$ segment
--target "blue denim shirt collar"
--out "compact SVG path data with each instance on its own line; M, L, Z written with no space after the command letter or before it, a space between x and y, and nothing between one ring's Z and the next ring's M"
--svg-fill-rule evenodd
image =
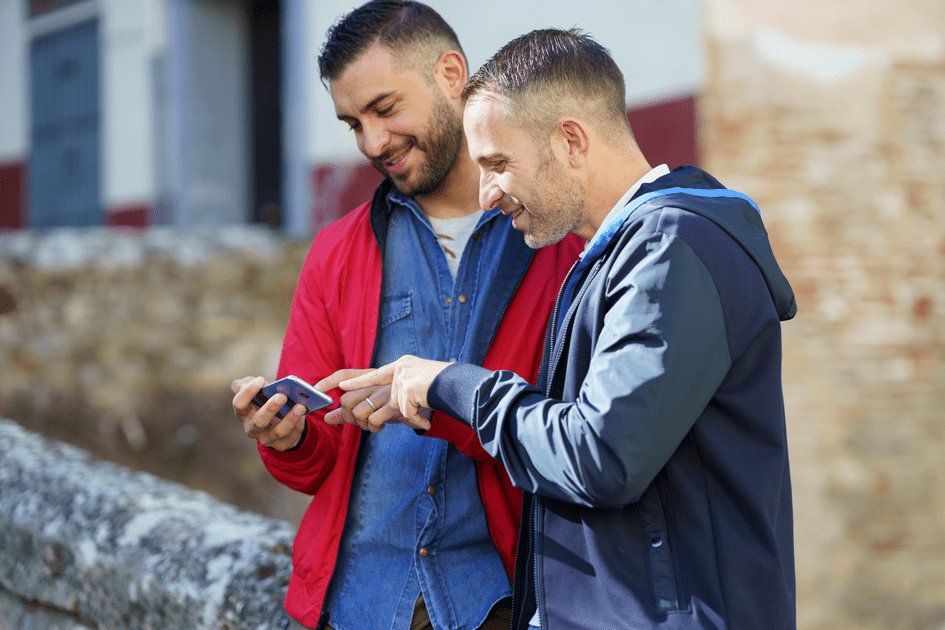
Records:
M386 204L388 213L392 212L395 206L401 206L409 208L415 215L419 219L429 225L429 220L427 216L420 207L416 200L409 196L401 192L393 186L387 194L386 199L388 203ZM479 222L479 227L501 213L498 209L494 208L485 212Z

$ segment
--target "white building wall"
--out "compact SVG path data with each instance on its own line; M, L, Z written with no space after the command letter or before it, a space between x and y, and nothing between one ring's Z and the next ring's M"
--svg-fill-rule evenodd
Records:
M21 0L0 0L0 114L2 118L0 125L0 163L24 159L28 145L28 56L28 44L25 23L25 3Z
M240 6L200 0L94 0L100 23L102 66L102 204L107 214L128 204L155 208L157 222L181 225L245 221L248 187L248 140L245 61L246 52ZM427 0L456 30L473 72L505 42L529 30L549 26L583 28L611 50L627 79L629 106L696 93L702 81L700 24L702 0L588 0L584 2L483 0L474 4L457 0ZM329 26L363 0L282 0L285 13L285 199L287 230L305 231L311 202L311 168L324 163L351 164L364 162L344 124L336 120L330 96L318 77L317 58ZM29 152L28 58L31 29L22 0L0 0L0 114L0 162L27 159Z
M102 66L102 118L103 136L102 167L103 175L102 202L106 209L131 203L153 202L155 194L152 69L152 59L156 50L163 42L163 36L154 34L161 24L154 0L101 0L100 31Z
M166 148L170 168L169 215L163 218L177 227L214 226L246 222L250 182L248 169L249 133L249 107L246 29L240 4L218 2L214 0L168 0L168 78L170 95L168 132L171 137Z
M352 140L346 132L347 126L336 119L331 98L319 78L317 58L325 39L325 35L328 29L344 13L361 4L360 2L307 0L310 7L308 59L310 60L307 72L309 93L311 97L308 113L308 157L311 164L328 161L356 160L359 154Z
M474 72L506 42L533 29L546 27L581 28L610 50L626 78L628 106L645 104L697 92L703 80L701 41L701 0L586 0L582 2L535 0L482 0L475 2L452 0L426 0L455 30L467 56L470 72ZM307 0L310 38L306 57L311 63L306 69L312 98L308 112L308 156L312 163L356 161L359 155L345 124L336 120L330 96L318 79L317 57L328 29L338 18L362 2Z
M309 123L316 117L308 111L315 106L314 90L310 78L317 75L315 59L318 42L312 35L316 3L309 0L283 0L283 140L284 164L283 185L284 229L290 234L307 235L310 229L311 186L309 181L311 168L309 140L314 135Z

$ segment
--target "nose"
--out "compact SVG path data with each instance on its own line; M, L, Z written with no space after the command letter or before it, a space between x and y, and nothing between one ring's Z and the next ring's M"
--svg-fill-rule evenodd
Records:
M390 134L383 125L375 123L370 124L362 123L361 140L361 149L363 154L370 158L378 158L383 154L390 142Z
M480 207L484 210L490 210L495 207L504 195L495 178L491 176L493 174L483 171L480 176L479 197Z

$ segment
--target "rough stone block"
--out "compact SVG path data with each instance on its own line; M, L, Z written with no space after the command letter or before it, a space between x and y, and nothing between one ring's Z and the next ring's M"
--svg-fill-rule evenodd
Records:
M285 618L282 602L291 570L290 550L294 533L290 524L241 510L193 490L92 458L85 451L32 434L9 420L0 420L0 535L0 587L14 597L48 611L56 611L75 620L73 627L161 629L278 629ZM40 613L27 609L22 619Z

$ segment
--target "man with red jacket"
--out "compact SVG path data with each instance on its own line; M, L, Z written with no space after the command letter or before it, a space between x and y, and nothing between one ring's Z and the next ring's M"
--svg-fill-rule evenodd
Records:
M454 32L435 11L417 2L381 0L358 7L333 26L319 58L320 74L329 87L338 118L349 125L361 150L386 177L370 201L319 232L305 261L292 307L278 373L316 383L340 369L382 366L406 354L444 361L461 361L514 372L534 383L540 358L543 330L561 282L581 249L577 238L534 252L500 211L478 208L478 167L470 160L462 125L461 94L467 79L466 61ZM251 402L266 380L250 377L233 382L233 408L247 435L257 440L263 462L274 477L292 489L314 495L293 545L293 572L284 606L298 627L350 630L385 628L487 629L508 627L511 573L522 500L500 463L485 453L470 427L436 412L431 429L420 436L406 425L396 423L377 433L362 432L356 424L388 401L389 386L345 393L338 410L305 415L300 405L280 422L273 417L285 400L279 393L260 408Z

